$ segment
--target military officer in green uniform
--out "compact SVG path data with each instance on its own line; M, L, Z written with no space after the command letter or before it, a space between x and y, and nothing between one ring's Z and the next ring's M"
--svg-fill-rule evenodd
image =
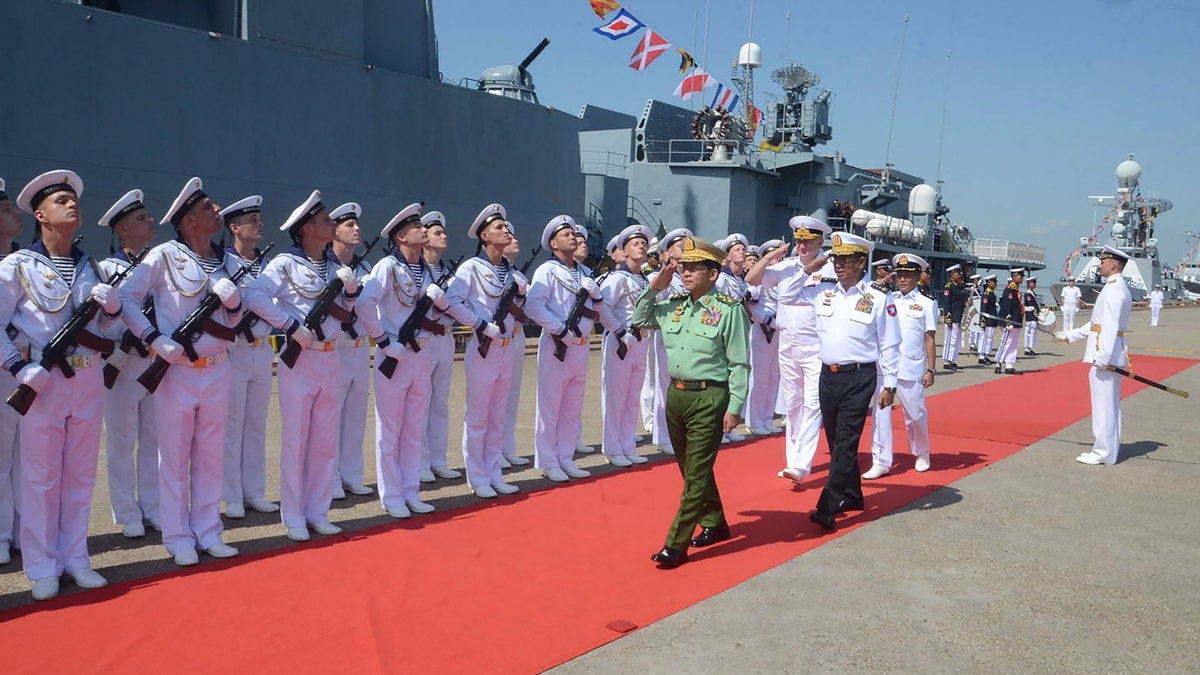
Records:
M632 319L633 324L645 328L660 329L666 349L670 381L666 402L666 419L668 432L684 482L679 510L669 530L664 548L650 558L664 569L672 569L687 562L687 547L709 546L731 537L715 481L714 464L723 434L738 426L748 387L748 318L739 300L714 290L725 256L723 250L697 237L686 237L679 261L667 260L663 270L638 298ZM686 291L656 303L655 296L667 288L678 265ZM692 538L697 524L703 530Z

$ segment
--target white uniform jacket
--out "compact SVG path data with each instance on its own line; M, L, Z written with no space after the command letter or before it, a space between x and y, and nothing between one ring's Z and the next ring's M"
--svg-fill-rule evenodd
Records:
M923 294L915 287L910 294L905 295L896 290L888 294L888 305L895 307L900 333L900 356L898 380L921 382L927 368L933 367L933 364L926 364L926 332L936 332L938 320L936 302Z
M870 283L864 279L849 288L844 288L840 282L830 287L825 284L807 287L802 295L813 307L817 330L821 337L819 352L822 363L826 365L878 362L884 387L895 387L898 379L900 355L900 330L895 317L898 311L885 294L871 287Z
M1127 365L1127 351L1124 333L1127 329L1132 301L1129 289L1123 276L1119 273L1111 276L1107 279L1097 298L1088 322L1066 333L1068 340L1073 342L1087 337L1085 354L1082 360L1086 363L1095 363L1101 366L1110 365L1121 367Z
M358 301L358 311L359 321L370 336L379 343L385 338L395 341L400 328L407 320L413 311L416 303L425 293L425 289L434 281L433 272L427 263L421 258L421 279L415 279L407 264L398 258L398 252L386 256L377 263L363 282L363 291ZM415 334L419 341L429 337L430 332L418 330ZM431 305L427 314L431 321L436 309Z
M622 265L604 277L601 286L604 299L599 308L600 322L610 332L629 330L636 300L648 284L646 277L629 269L627 265Z
M811 275L805 274L803 262L798 258L789 258L768 267L763 273L759 286L766 291L775 290L777 304L775 324L782 330L782 338L791 343L814 345L818 343L811 288L829 289L837 281L831 262L827 262L819 271Z
M317 266L307 258L299 246L293 246L289 251L276 257L267 265L245 293L244 301L248 309L276 328L286 331L294 325L303 323L307 315L327 286L336 278L340 263L327 252L325 276L321 275ZM342 334L342 323L332 315L327 313L320 325L325 343L335 342ZM359 289L353 296L342 292L334 303L348 312L354 309Z
M565 327L565 322L576 301L577 295L581 289L581 284L575 280L570 269L558 259L552 259L537 267L530 281L525 308L526 313L530 319L538 324L547 332L553 335L561 334ZM594 321L581 316L577 325L582 336L586 337L592 332ZM576 270L581 278L590 277L591 271L585 265L577 265ZM590 299L583 306L596 310L598 304Z
M457 270L445 293L449 304L447 311L460 324L476 329L491 321L501 298L512 284L516 270L505 259L497 267L481 254L464 261ZM514 321L510 312L500 327L505 336L511 336Z
M243 320L249 325L251 333L254 339L264 339L271 333L272 328L270 324L260 318L257 314L243 316ZM230 278L243 268L251 265L254 261L244 259L231 247L226 249L225 268ZM269 262L270 258L265 258L257 271L249 270L239 281L239 289L242 294L246 292ZM246 335L239 333L237 340L238 345L247 342Z

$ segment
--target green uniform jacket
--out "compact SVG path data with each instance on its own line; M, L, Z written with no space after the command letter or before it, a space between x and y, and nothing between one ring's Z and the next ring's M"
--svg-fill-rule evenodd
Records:
M658 291L648 286L639 297L634 309L632 324L643 328L660 329L668 357L669 376L676 379L727 382L730 395L727 411L740 416L747 394L749 376L748 347L748 318L739 301L714 289L693 303L689 294L677 294L662 302L654 301Z

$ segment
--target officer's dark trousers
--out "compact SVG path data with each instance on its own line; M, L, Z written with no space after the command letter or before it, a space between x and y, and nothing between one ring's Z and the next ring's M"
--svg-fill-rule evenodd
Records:
M872 364L853 370L834 372L823 366L819 382L819 397L825 435L831 454L831 462L826 484L817 502L817 512L835 514L844 500L850 503L861 503L863 498L860 470L857 456L860 439L867 419L876 385L876 366Z
M675 550L686 550L698 524L707 527L715 527L726 523L714 475L714 466L723 433L722 422L729 403L729 390L723 387L713 387L697 391L681 391L672 387L667 390L666 411L667 429L684 482L679 509L666 538L665 545Z

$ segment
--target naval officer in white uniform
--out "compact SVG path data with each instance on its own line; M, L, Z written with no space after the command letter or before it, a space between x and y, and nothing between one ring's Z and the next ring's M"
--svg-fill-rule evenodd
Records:
M1081 297L1081 291L1075 284L1075 278L1069 277L1067 286L1061 290L1060 304L1063 316L1063 331L1072 331L1075 327L1075 323Z
M751 324L749 340L750 378L745 410L746 425L754 435L767 435L775 433L779 430L774 424L775 407L779 394L780 382L778 329L776 325L777 304L777 289L763 289L761 285L747 285L747 291L750 297L747 303ZM758 247L759 258L784 245L781 239L772 239Z
M526 345L526 337L524 328L530 321L519 304L515 303L509 308L514 322L510 350L513 361L508 397L505 410L503 426L503 444L500 464L503 469L531 464L531 460L518 454L516 444L516 428L520 405ZM504 257L509 261L513 277L520 286L528 288L528 280L515 265L521 252L520 243L511 222L508 222L511 240L504 250Z
M636 301L649 282L642 272L650 231L642 225L631 225L616 236L613 243L623 262L604 278L600 285L604 298L599 309L602 324L607 328L603 341L601 374L603 437L601 450L609 463L619 467L626 467L647 462L636 451L639 395L646 373L646 357L650 344L650 336L631 323ZM623 357L619 353L620 344L626 350Z
M1159 324L1159 318L1164 302L1164 294L1161 285L1156 285L1149 295L1148 301L1151 317L1151 327L1157 327Z

